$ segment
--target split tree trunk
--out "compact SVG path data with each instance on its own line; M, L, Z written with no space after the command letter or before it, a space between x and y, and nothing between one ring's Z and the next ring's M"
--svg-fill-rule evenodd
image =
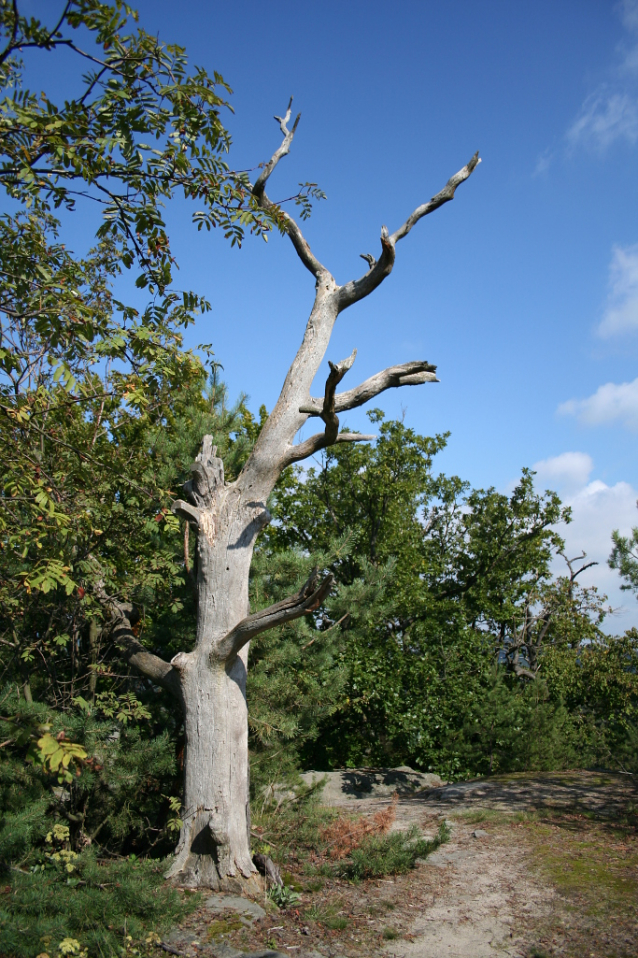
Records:
M180 653L171 663L179 678L185 729L183 822L176 858L168 874L185 885L221 888L251 877L256 870L251 861L246 676L248 645L229 649L222 643L234 625L246 618L248 611L247 583L255 537L269 517L263 504L245 503L236 487L224 485L223 462L216 457L211 436L206 437L186 490L191 503L181 503L178 510L197 526L198 619L196 649L191 653Z
M256 537L270 518L265 504L284 468L336 443L368 440L376 437L339 431L338 413L358 406L389 388L436 382L435 366L421 360L388 368L350 390L337 395L336 387L354 363L356 349L347 360L331 365L323 398L310 396L310 389L326 352L337 315L375 290L393 269L396 243L423 217L453 199L456 187L471 175L479 161L477 155L449 181L441 192L415 210L393 235L382 227L380 258L363 255L369 267L364 276L341 287L313 254L298 225L286 212L278 211L300 260L315 278L316 297L300 348L290 368L278 400L239 478L231 484L225 484L223 465L208 435L192 468L193 478L185 485L186 501L176 500L172 510L195 528L197 535L197 579L198 601L196 649L180 653L168 664L144 649L131 631L132 607L101 594L113 617L115 638L131 663L158 684L170 690L182 703L186 731L183 824L170 877L184 885L232 888L256 875L250 852L250 828L246 667L249 641L263 631L316 610L329 593L334 579L329 574L319 583L314 572L297 594L257 613L249 615L249 572ZM265 210L273 207L264 190L276 165L288 152L300 117L289 131L290 103L285 117L277 118L284 138L252 188L253 197ZM324 430L295 445L293 439L310 416L323 420Z

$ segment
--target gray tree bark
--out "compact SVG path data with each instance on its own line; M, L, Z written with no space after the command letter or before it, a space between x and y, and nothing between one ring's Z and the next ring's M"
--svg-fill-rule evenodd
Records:
M197 536L197 639L194 651L178 653L169 664L144 650L131 631L129 609L111 601L111 611L116 623L116 638L131 663L157 683L170 690L182 703L186 734L183 825L169 877L185 885L227 888L252 880L257 872L251 858L246 680L248 642L261 632L317 609L330 591L331 575L319 582L313 574L298 594L254 615L249 615L248 576L256 537L270 519L266 503L283 469L334 443L361 441L376 437L339 432L339 413L357 406L389 388L436 381L434 365L418 361L387 369L346 393L336 394L337 385L352 366L356 355L331 366L323 399L310 397L310 388L326 352L335 321L344 309L373 292L393 269L396 243L406 235L418 220L453 198L457 186L471 175L479 161L477 154L448 182L442 191L417 209L393 235L382 227L380 259L365 255L369 268L363 276L342 286L315 257L295 220L283 211L283 225L301 261L315 279L316 295L301 345L291 365L278 400L240 476L233 483L225 483L223 465L209 436L205 436L183 499L175 502L172 510L193 526ZM300 118L289 129L291 100L285 117L277 118L284 138L251 189L255 200L264 210L274 206L264 191L274 168L288 152ZM323 419L324 430L295 445L295 435L312 415Z

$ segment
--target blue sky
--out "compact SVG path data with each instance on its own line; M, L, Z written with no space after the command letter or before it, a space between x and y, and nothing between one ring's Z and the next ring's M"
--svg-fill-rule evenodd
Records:
M361 253L378 251L381 224L394 230L479 149L484 161L452 202L420 223L399 246L395 272L375 294L340 317L327 358L336 361L359 349L348 386L391 364L424 358L437 364L441 383L385 393L377 404L423 433L452 432L438 467L483 487L510 488L524 465L537 467L539 486L556 488L574 508L574 522L565 532L571 554L584 549L601 564L587 574L621 610L610 624L614 631L638 624L638 602L618 589L618 576L605 567L612 528L636 526L638 397L638 0L564 0L553 2L406 0L390 6L377 0L211 3L146 0L138 5L144 27L186 47L192 62L220 71L235 91L227 124L234 139L231 164L248 169L267 159L280 141L273 114L284 112L290 94L303 116L290 154L279 166L268 190L274 200L291 195L300 181L317 181L328 195L303 229L312 247L340 283L362 274ZM219 235L194 232L182 207L169 214L182 285L207 294L214 307L192 334L191 343L212 342L232 394L249 392L251 406L273 405L304 328L313 295L313 282L285 238L248 241L241 251L228 249ZM348 414L348 426L369 431L363 411ZM323 391L324 369L314 391Z

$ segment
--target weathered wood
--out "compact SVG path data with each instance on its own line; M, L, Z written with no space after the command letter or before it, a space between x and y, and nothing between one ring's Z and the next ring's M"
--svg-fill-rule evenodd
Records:
M183 499L175 502L172 509L197 530L197 640L193 651L177 653L170 664L148 659L138 648L129 660L152 679L178 686L184 712L185 734L183 828L169 876L185 885L223 888L256 872L250 849L249 775L247 742L246 671L249 640L261 632L316 609L331 590L331 575L318 584L313 575L297 595L250 615L247 589L255 538L270 519L266 503L283 469L334 443L362 441L376 437L339 432L338 412L357 406L387 388L436 381L435 367L422 361L389 368L346 393L336 394L336 387L351 366L357 352L341 363L331 365L323 400L311 399L309 390L323 360L339 313L377 288L393 269L396 244L420 218L453 198L456 187L471 174L478 162L478 154L430 202L418 208L394 235L382 228L380 257L364 256L370 267L364 276L340 287L328 269L314 255L298 224L287 212L281 212L284 227L302 263L315 278L315 298L301 344L287 374L280 395L238 479L226 484L223 466L210 436L205 436ZM261 208L273 207L265 191L269 178L292 144L300 116L289 130L292 99L284 117L277 119L284 138L251 189ZM325 431L295 445L295 437L310 415L323 418Z

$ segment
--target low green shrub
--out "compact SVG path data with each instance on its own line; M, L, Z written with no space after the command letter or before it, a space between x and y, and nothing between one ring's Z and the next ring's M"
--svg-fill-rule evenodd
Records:
M344 876L356 880L379 877L389 874L398 874L406 872L413 868L417 859L424 858L450 838L448 826L443 822L434 839L425 839L420 836L417 826L412 826L405 832L393 832L385 834L366 836L358 847L352 850L349 861L343 865L341 871Z
M101 862L91 849L76 855L70 851L56 861L53 850L46 863L29 872L13 869L2 877L3 893L0 897L0 954L9 958L34 958L44 952L55 958L60 954L59 945L66 939L75 939L90 958L120 958L128 945L127 935L135 942L143 941L152 933L161 933L180 920L197 905L200 895L185 897L163 881L165 867L161 862L145 860Z

